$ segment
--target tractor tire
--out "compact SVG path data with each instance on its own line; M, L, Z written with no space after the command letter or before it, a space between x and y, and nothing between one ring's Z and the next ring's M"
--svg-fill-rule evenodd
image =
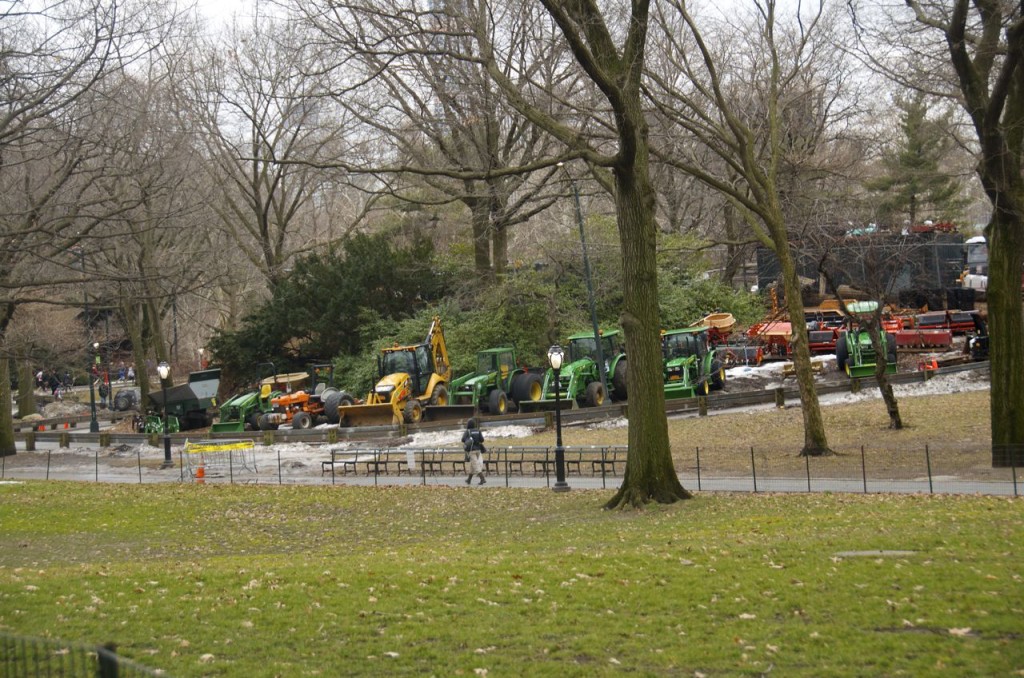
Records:
M422 405L417 399L411 399L405 404L403 415L405 422L411 424L418 424L422 419Z
M120 391L114 398L112 403L114 411L126 411L135 406L135 397L133 391Z
M517 403L537 401L543 397L543 381L541 375L532 372L528 372L517 375L513 380L511 387L511 393L513 401Z
M708 396L710 391L709 380L705 379L696 385L695 391L695 395L699 397L704 396Z
M617 363L612 376L612 381L614 400L621 401L628 399L627 368L627 360L624 358Z
M355 404L354 398L348 393L342 392L341 397L339 401L339 406L351 406Z
M724 365L720 361L716 360L712 362L712 369L710 377L710 386L711 390L722 390L726 381L726 377Z
M505 392L500 389L493 389L488 398L488 413L494 416L501 416L508 413L508 401Z
M246 423L252 431L256 431L260 430L260 424L259 420L263 413L257 410L250 414L247 421L243 425L243 429Z
M341 403L342 399L346 394L335 389L322 395L322 400L324 408L324 413L327 423L331 424L335 424L339 423L339 416L338 407Z
M849 355L847 342L846 338L847 334L845 331L839 333L836 345L836 356L837 370L841 372L846 372L846 367Z
M429 402L433 406L447 406L449 403L449 399L447 387L442 384L438 384L432 391Z
M607 394L603 384L599 380L589 383L586 389L585 400L587 406L592 407L597 407L605 404Z
M897 365L897 348L895 335L891 333L886 333L885 337L886 343L886 359L888 364Z
M312 428L313 424L312 418L309 413L300 411L294 414L292 421L292 430L304 430Z
M263 431L272 430L277 430L278 425L272 423L268 420L269 418L267 413L262 413L259 417L258 422L258 426L259 430Z

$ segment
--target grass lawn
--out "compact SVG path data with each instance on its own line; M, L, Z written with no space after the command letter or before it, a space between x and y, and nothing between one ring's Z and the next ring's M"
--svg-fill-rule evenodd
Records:
M609 492L525 490L495 488L134 485L33 482L0 486L0 629L13 633L95 643L115 641L121 654L177 676L489 675L618 675L710 676L775 674L787 676L1008 675L1024 673L1024 499L956 496L702 494L692 501L635 512L600 511Z

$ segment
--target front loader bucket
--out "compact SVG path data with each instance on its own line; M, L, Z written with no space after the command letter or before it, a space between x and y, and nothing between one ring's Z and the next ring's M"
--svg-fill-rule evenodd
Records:
M664 385L665 399L668 400L672 399L691 398L695 396L695 387L691 384L684 384L680 381L675 382L669 382Z
M349 405L338 407L339 419L339 425L343 427L370 426L382 426L397 425L402 423L401 419L395 413L391 403L377 404Z
M477 408L473 405L453 404L442 406L440 405L428 406L423 409L423 414L422 421L436 422L465 420L477 415Z
M232 432L244 432L245 428L245 423L240 421L228 421L224 422L217 422L211 425L211 433Z
M875 374L876 363L867 363L869 364L855 365L847 364L846 369L848 375L852 378L858 378L873 377ZM886 368L886 374L897 374L897 365L893 363L887 363Z
M577 408L575 399L569 398L560 398L557 402L553 399L545 399L530 401L522 401L518 403L519 411L523 413L536 412L556 411L558 409L565 410Z

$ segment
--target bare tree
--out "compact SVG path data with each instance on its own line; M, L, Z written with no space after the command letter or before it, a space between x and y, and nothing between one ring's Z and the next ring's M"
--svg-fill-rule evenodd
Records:
M633 3L630 11L621 15L605 14L594 2L540 1L561 34L559 42L567 45L576 63L562 65L579 69L602 93L604 109L596 117L593 110L581 111L589 120L585 133L551 114L544 105L552 96L523 69L504 70L501 45L495 38L497 27L512 23L509 14L481 4L475 19L480 52L490 74L514 108L565 145L569 155L586 159L596 180L614 197L623 268L623 308L620 318L626 337L630 407L629 445L631 452L623 483L607 507L638 506L651 501L672 502L689 497L673 468L664 413L656 252L655 195L650 175L648 127L641 91L647 44L650 4L643 0Z
M333 206L332 195L347 183L344 176L324 169L332 159L351 151L342 144L348 125L344 112L331 104L327 76L307 70L311 38L298 24L263 15L249 24L235 23L220 42L201 46L188 74L187 111L182 112L183 124L194 125L205 139L208 162L206 168L209 183L217 189L211 203L228 238L222 245L244 255L231 296L244 299L263 298L267 286L274 287L286 276L296 256L345 237L362 218L371 203L361 204L354 216L335 212L319 218L324 206ZM259 272L262 284L254 288L244 275L246 269ZM313 222L322 218L331 226L311 237ZM241 314L230 313L229 324Z
M157 60L144 77L111 78L87 98L106 111L95 116L103 120L102 137L108 140L102 150L104 200L108 211L119 215L96 228L86 250L94 274L101 282L96 302L119 321L131 342L144 402L149 389L147 362L173 362L174 322L179 301L218 285L223 269L206 227L213 214L194 197L202 192L203 160L200 139L179 125L173 109L166 62Z
M508 104L480 61L465 3L455 0L438 0L426 11L416 11L416 4L407 0L301 3L295 9L321 34L326 46L321 53L322 67L342 76L336 100L360 121L362 137L376 140L363 158L338 158L338 163L351 171L373 174L382 183L379 190L434 214L443 203L459 203L465 207L471 227L475 272L488 280L505 273L510 230L538 215L564 196L551 180L554 170L538 160L553 154L554 141ZM551 68L556 55L536 56L537 44L550 45L550 27L525 13L505 25L502 36L505 48L503 69L520 68L551 90L572 91L572 80L553 82L565 74ZM558 99L551 98L549 108L565 108Z
M813 379L793 237L820 217L820 183L833 174L840 144L830 136L832 126L851 115L854 96L847 87L848 67L835 56L836 16L820 1L805 11L801 5L787 20L779 15L776 0L759 0L747 19L692 15L687 0L667 0L656 15L664 62L650 75L649 94L660 118L662 133L693 140L688 144L655 145L660 161L722 193L759 243L772 251L779 262L786 306L794 335L794 358L804 420L805 437L802 455L828 454L829 448ZM697 149L713 156L709 162Z
M81 100L104 78L148 52L173 17L173 10L143 2L127 2L114 5L98 0L58 0L41 6L18 2L5 4L0 17L4 24L4 36L0 44L0 264L0 346L18 306L29 301L63 302L40 291L65 283L81 283L81 274L72 270L71 248L83 241L106 216L97 189L102 173L95 160L98 140L88 134L93 121ZM0 455L15 452L10 409L0 407ZM7 357L0 359L0 400L10 401Z
M991 387L991 420L994 467L1024 464L1024 314L1021 303L1021 279L1024 262L1024 61L1024 13L1020 4L991 0L940 2L905 0L905 9L850 3L850 7L864 42L864 57L873 67L909 87L952 99L961 105L969 122L966 132L977 155L976 171L993 210L985 230L989 253L988 305L992 370Z

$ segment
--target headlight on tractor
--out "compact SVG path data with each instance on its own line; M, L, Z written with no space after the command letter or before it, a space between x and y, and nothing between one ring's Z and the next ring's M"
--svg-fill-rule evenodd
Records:
M394 390L394 385L385 385L381 386L377 386L374 391L379 395L386 396L390 395Z

